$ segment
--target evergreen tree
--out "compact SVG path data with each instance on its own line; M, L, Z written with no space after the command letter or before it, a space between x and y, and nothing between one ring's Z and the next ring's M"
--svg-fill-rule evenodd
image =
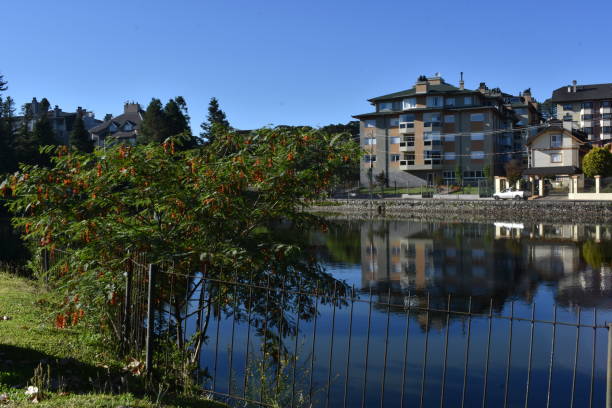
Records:
M48 154L44 154L39 152L40 147L57 144L55 134L47 115L47 111L44 110L41 117L35 122L34 129L31 135L31 146L34 163L43 166L50 166L51 162Z
M138 142L146 144L151 143L161 143L169 136L166 117L160 100L156 98L153 98L147 108L143 116L143 120L140 125L140 131L139 133Z
M12 140L14 104L12 99L8 97L4 101L1 92L7 91L7 82L4 80L2 75L0 75L0 174L11 172L16 170L16 164L15 155L11 145Z
M208 113L207 120L201 124L202 131L200 134L201 138L205 139L207 144L213 143L217 135L230 128L230 125L226 117L226 114L220 109L218 100L213 97L210 101L208 109Z
M77 117L74 123L72 133L71 131L69 142L71 146L83 152L92 152L94 148L94 144L88 131L86 130L84 122L82 117L82 113L78 111Z
M168 101L164 108L164 113L166 117L166 125L168 132L167 137L173 136L181 134L184 136L184 141L181 145L181 149L188 149L196 147L198 144L198 139L192 135L190 126L189 124L190 120L186 103L183 97L179 96Z

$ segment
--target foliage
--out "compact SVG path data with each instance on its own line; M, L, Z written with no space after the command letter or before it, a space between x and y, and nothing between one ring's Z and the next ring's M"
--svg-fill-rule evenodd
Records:
M217 99L213 97L210 101L208 109L208 115L206 120L201 125L202 132L200 133L200 137L205 140L206 145L214 142L219 135L223 135L226 131L230 129L230 125L223 110L221 110Z
M594 268L599 268L604 265L610 265L612 262L612 245L609 243L598 243L591 240L588 240L583 243L581 250L584 259L587 264Z
M70 145L79 150L83 152L92 152L94 148L94 144L88 131L86 130L82 115L82 112L78 112L76 119L73 126L73 129L70 135Z
M169 100L164 107L158 98L153 98L149 104L143 116L143 120L140 125L140 130L138 138L138 143L162 143L167 139L173 136L182 135L183 141L181 145L176 148L186 149L195 147L198 144L196 139L191 135L191 130L189 124L190 119L188 113L186 103L183 97L180 96Z
M455 182L459 185L461 185L463 181L463 178L462 167L457 163L454 170L455 174Z
M152 144L133 147L117 146L87 154L62 146L45 148L44 153L54 153L53 169L22 164L20 172L6 179L1 188L15 195L8 205L15 216L14 224L24 232L24 238L38 249L44 248L53 253L61 249L69 251L69 258L56 269L50 283L67 299L79 299L67 303L64 308L77 306L88 315L97 315L103 325L110 326L122 287L127 252L146 253L148 262L164 265L165 279L194 273L197 265L208 277L218 279L248 279L267 282L273 287L294 288L301 284L312 289L318 280L329 286L334 280L322 271L313 257L302 257L299 246L287 237L279 241L266 227L282 220L291 222L298 228L324 225L321 220L303 211L303 206L317 200L328 186L336 170L357 153L353 145L316 130L308 131L262 129L247 135L229 131L205 149L181 151L176 148L181 139L173 139L161 145ZM266 316L261 298L253 307L262 320L274 321L265 335L276 340L294 330L285 314L292 311L290 304L295 298L285 298L284 308L274 308L275 297ZM204 305L221 296L221 309L234 314L233 304L245 305L249 290L241 289L236 298L211 286L205 293ZM306 302L302 302L301 313L305 316L312 314ZM181 313L178 307L171 317L180 326ZM177 332L176 340L179 346L187 346L180 337ZM218 153L232 151L230 156Z
M612 175L612 153L608 150L602 147L595 147L584 156L582 166L584 174L588 177L600 176L604 177Z
M483 167L483 173L485 178L489 181L491 181L492 173L492 168L490 164L488 164Z
M507 180L510 185L515 185L517 181L518 181L522 178L523 166L519 160L513 159L506 163L504 167L506 175Z

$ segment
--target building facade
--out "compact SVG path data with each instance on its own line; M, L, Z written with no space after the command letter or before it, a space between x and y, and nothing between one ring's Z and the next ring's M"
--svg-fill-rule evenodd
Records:
M72 132L74 123L78 115L81 113L86 130L88 130L103 122L96 119L94 113L78 107L76 112L64 112L56 104L52 110L45 110L46 104L37 101L34 97L30 103L24 104L25 116L17 117L15 123L19 126L27 126L29 131L33 131L36 121L46 114L50 124L55 134L56 141L61 144L68 145L71 131Z
M96 146L103 147L113 143L136 144L139 126L142 121L144 112L138 103L125 103L124 108L124 113L115 117L109 114L105 115L105 120L100 124L90 130L91 136Z
M588 140L591 144L600 145L612 142L612 83L602 84L578 85L576 81L573 81L572 85L564 86L553 91L551 102L555 104L556 108L556 115L557 119L564 121L566 127L570 127L574 129L578 129L587 134Z
M424 185L464 183L473 185L486 177L487 172L492 175L502 172L504 162L511 159L513 150L517 147L513 132L514 123L520 120L512 109L507 106L507 101L499 89L489 90L483 82L477 90L466 89L462 79L458 87L448 84L440 76L428 77L421 76L411 89L369 99L370 103L376 107L374 112L353 116L360 120L360 142L366 153L361 161L360 182L366 186L379 175L384 172L389 184L404 187Z

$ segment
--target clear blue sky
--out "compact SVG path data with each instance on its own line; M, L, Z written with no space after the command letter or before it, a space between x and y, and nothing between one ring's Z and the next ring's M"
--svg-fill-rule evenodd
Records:
M180 95L186 97L195 130L205 116L209 98L217 96L233 127L246 129L272 124L298 124L321 125L351 121L351 115L371 110L365 99L411 87L418 75L440 72L447 81L456 84L460 71L465 71L466 87L475 88L481 80L512 94L529 87L540 101L550 96L552 90L576 79L580 83L612 82L612 3L606 0L570 1L472 1L450 0L425 1L291 0L161 0L48 1L31 0L0 2L3 39L0 49L0 71L9 82L9 93L20 105L34 97L43 97L71 112L79 105L94 111L99 119L106 113L120 114L124 100L134 100L146 106L153 96L163 100Z

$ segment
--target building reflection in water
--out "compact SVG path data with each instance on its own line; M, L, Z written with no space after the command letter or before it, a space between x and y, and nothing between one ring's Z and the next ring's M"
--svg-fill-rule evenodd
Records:
M531 302L541 284L553 287L555 302L561 306L612 308L612 230L610 226L594 225L561 225L506 223L485 224L469 223L440 223L401 221L369 221L361 224L361 263L362 289L376 293L382 302L402 306L425 306L428 293L431 307L445 309L448 295L452 294L454 310L467 308L467 298L472 297L472 310L479 313L487 312L492 299L494 309L500 309L510 298Z

